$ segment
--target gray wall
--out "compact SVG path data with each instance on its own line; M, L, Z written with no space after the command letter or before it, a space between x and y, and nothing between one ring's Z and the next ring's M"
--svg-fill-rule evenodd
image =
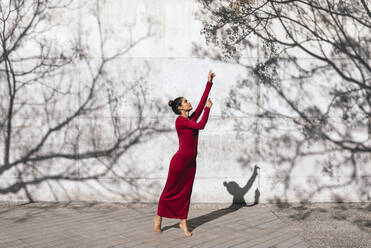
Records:
M193 0L108 0L101 3L99 15L106 40L103 50L105 56L110 56L121 49L129 49L107 63L94 92L94 98L89 106L102 108L78 116L64 130L49 138L40 154L46 154L51 151L82 154L86 151L105 149L115 143L116 139L112 115L120 122L116 125L122 137L132 132L139 138L135 141L128 139L121 146L128 145L115 159L105 157L68 159L58 157L29 164L20 164L0 176L0 186L6 189L20 181L29 183L15 192L3 191L0 200L17 200L65 201L72 200L130 202L157 202L166 181L170 160L178 148L178 139L175 128L176 116L167 105L168 100L183 95L196 107L206 85L208 70L212 69L217 74L210 94L213 104L206 128L200 131L197 162L197 169L192 196L192 202L232 202L233 197L242 197L250 204L258 197L260 202L285 201L370 201L369 189L371 172L370 154L356 155L356 167L347 160L348 154L329 150L332 145L321 141L300 147L303 137L297 128L287 118L275 116L274 120L256 116L260 113L259 105L269 109L277 109L290 115L290 108L269 89L262 86L251 85L249 90L238 88L238 83L247 78L254 81L241 64L224 61L217 61L192 52L192 48L196 45L207 51L215 49L206 45L200 31L202 26L195 16L200 6ZM50 122L55 123L62 120L80 106L87 97L95 74L99 69L102 56L99 41L99 30L93 15L96 6L90 1L80 1L81 8L55 14L55 21L60 20L61 25L43 34L57 47L68 50L69 41L78 42L86 51L86 59L70 64L63 73L51 76L45 83L61 90L71 89L71 95L59 94L61 100L51 109ZM28 123L27 127L17 127L23 135L17 136L19 141L12 146L12 160L24 154L24 148L37 144L45 130L54 124L49 124L45 112L35 112L30 108L18 119L19 123ZM328 99L325 93L329 83L319 78L318 82L307 83L307 95L303 96L303 105L314 99L325 103ZM41 93L47 88L40 86L34 88L30 87L21 96L34 103L43 98ZM240 61L252 65L263 58L260 51L247 51ZM360 140L369 140L367 126L360 125L352 128L353 137ZM241 101L240 111L227 105L233 95ZM72 171L75 178L53 178L37 180L43 176L68 175ZM115 95L118 100L115 104L106 104L107 99ZM295 85L287 80L286 87L295 94ZM258 174L253 177L254 165L259 165ZM333 120L340 129L343 125L342 120ZM313 151L311 155L300 155L299 151ZM32 47L32 43L22 48L28 53ZM89 180L88 175L99 175ZM141 113L135 104L140 104ZM107 174L100 175L105 169Z

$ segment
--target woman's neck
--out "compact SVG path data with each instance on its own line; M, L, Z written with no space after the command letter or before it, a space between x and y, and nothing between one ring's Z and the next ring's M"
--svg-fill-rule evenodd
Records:
M189 115L189 112L184 112L186 113L183 113L180 115L188 119Z

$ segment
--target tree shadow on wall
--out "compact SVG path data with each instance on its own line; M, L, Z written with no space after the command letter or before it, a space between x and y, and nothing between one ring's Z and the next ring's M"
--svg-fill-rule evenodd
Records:
M104 199L108 194L117 196L124 201L138 201L143 198L141 191L123 192L120 184L136 189L140 188L140 183L135 179L144 173L156 172L120 164L119 160L135 147L149 141L163 133L173 132L173 128L168 127L161 120L168 110L160 99L150 99L147 84L147 77L151 71L150 64L144 60L140 67L128 66L122 71L122 58L138 45L156 35L157 21L149 18L144 23L148 28L138 35L127 37L129 41L113 36L113 27L106 25L102 26L102 11L104 6L102 1L97 0L81 8L74 5L73 0L68 4L60 2L40 1L17 4L1 1L0 6L7 18L0 21L6 35L0 43L0 81L8 81L0 86L0 109L9 110L0 112L0 177L10 178L0 186L0 196L23 194L26 201L32 203L42 198L52 201L74 201L71 187L83 187ZM82 22L77 30L68 23L59 23L58 18L42 18L46 16L56 16L61 13L66 14L75 9L85 14L84 18L91 18L92 22ZM69 31L71 35L67 42L53 39L58 27ZM124 24L123 28L131 32L135 25ZM41 190L51 195L48 199L44 194L36 194ZM155 110L157 115L153 118L148 114ZM119 44L114 50L112 46L119 39ZM160 187L156 182L148 187ZM126 113L135 113L134 117ZM74 11L71 16L78 15Z
M337 38L315 33L318 26L325 26L327 30L323 33L348 33L349 26L328 24L340 17L347 9L339 5L339 14L333 17L331 8L314 7L287 22L281 23L290 42L280 40L281 34L267 27L273 24L277 16L274 9L271 13L241 0L237 11L210 1L200 0L201 6L194 16L204 24L201 33L210 46L193 43L192 56L235 65L247 69L230 89L221 113L230 119L236 119L235 131L249 133L252 126L250 122L244 122L239 116L251 116L257 127L254 134L260 145L260 154L264 154L263 161L273 166L274 172L271 185L283 185L284 192L270 202L282 205L293 197L301 202L318 201L324 195L331 201L337 202L348 201L368 201L370 197L369 182L365 168L370 164L371 111L371 91L366 77L360 77L351 71L359 70L361 74L369 72L369 68L359 64L363 62L359 53L352 54L345 50L339 50L338 55L347 58L340 62L326 55L327 51L323 50L310 58L303 58L301 53L297 53L296 48L310 54L317 50L316 45L327 44L329 40L334 40L329 49L338 50L336 43ZM307 38L310 45L308 49L301 46L297 39L301 34L298 28L305 22L305 27L314 29ZM365 46L365 50L369 50L369 45L362 42L363 38L355 36L342 42L352 48ZM301 5L289 3L281 5L282 16L291 13L292 9L303 10ZM350 11L366 16L369 11L365 6L359 5ZM298 181L294 173L306 165L305 176ZM246 59L245 54L260 54L258 59ZM355 192L351 195L342 193L345 187ZM326 81L326 88L312 82L317 81ZM313 22L307 22L307 15L316 17ZM334 19L320 18L324 12ZM265 12L263 19L256 14L261 11ZM363 29L362 24L351 28ZM355 16L348 15L350 23ZM344 81L344 71L348 71L347 77ZM250 155L251 151L245 151L245 156ZM256 18L254 23L247 17ZM332 66L323 66L323 62ZM250 109L245 106L257 106ZM312 43L313 36L317 40ZM316 173L321 176L311 176ZM291 95L295 89L295 96Z
M188 220L187 221L188 230L191 232L198 227L206 223L217 219L223 216L234 212L244 207L251 207L259 203L260 193L259 189L255 189L255 198L254 203L248 205L244 199L244 195L249 191L253 184L258 174L258 169L261 169L256 165L255 165L253 173L249 179L244 187L240 187L235 181L227 182L223 182L223 184L226 188L229 193L233 196L233 200L231 205L226 208L216 210L204 215L199 216ZM162 228L163 231L167 230L171 228L179 228L178 222L170 226L166 226Z

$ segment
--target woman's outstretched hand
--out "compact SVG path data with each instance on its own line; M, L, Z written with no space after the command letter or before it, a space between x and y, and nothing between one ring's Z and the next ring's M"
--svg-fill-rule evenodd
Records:
M210 70L208 76L208 81L211 82L212 82L214 77L216 76L215 73L212 72L212 70Z
M212 104L213 104L210 98L209 97L205 105L206 107L210 107L211 109Z

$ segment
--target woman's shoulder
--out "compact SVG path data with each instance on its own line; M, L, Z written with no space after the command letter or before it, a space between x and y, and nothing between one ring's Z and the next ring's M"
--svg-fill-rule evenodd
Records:
M184 117L184 116L179 115L176 119L175 121L175 125L178 126L185 122L192 121L193 121L193 119Z
M176 121L186 121L189 120L187 121L191 120L191 118L187 118L183 116L179 115L176 119Z

